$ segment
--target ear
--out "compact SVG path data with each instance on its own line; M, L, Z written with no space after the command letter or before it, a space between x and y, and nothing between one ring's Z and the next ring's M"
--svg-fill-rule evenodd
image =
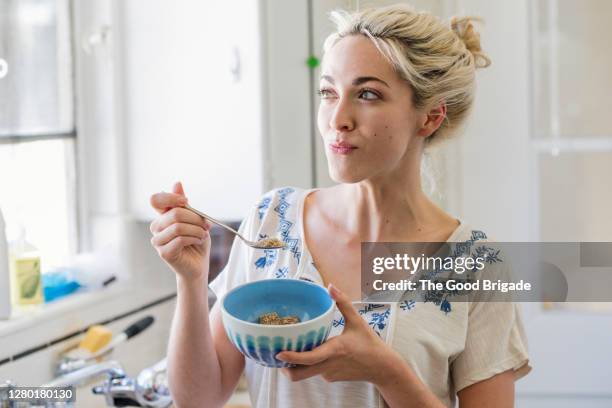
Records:
M427 112L423 114L424 118L422 120L420 128L417 131L417 135L425 138L431 136L441 125L443 121L446 117L447 110L445 102L441 102L440 104L434 107Z

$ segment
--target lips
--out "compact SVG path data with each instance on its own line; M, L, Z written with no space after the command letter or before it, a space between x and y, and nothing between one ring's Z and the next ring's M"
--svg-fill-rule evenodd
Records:
M357 149L357 147L346 142L342 141L338 141L329 144L330 150L338 154L348 154Z

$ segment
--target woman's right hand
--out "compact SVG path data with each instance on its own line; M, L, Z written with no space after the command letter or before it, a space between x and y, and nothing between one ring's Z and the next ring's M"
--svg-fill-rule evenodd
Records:
M153 235L151 242L160 256L174 271L179 277L191 281L203 278L207 281L208 275L211 242L209 232L211 224L200 216L182 207L188 202L184 193L181 182L174 183L172 194L163 192L154 194L150 200L152 206L160 214L150 225L150 230Z

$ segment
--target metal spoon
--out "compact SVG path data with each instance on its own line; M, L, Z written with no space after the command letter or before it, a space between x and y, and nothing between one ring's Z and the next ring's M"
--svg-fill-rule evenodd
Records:
M229 226L211 217L200 211L195 209L188 205L185 205L184 208L188 209L196 214L209 221L222 227L238 237L247 245L254 248L261 249L278 249L286 247L285 243L277 239L273 238L267 238L261 239L257 241L251 241L247 239L238 232ZM278 245L275 241L279 241Z

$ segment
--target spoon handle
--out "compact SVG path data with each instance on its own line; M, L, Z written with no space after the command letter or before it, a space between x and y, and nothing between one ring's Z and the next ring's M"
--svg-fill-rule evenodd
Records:
M213 223L222 227L241 238L243 237L237 231L225 224L215 219L196 209L195 209L188 205L186 205L183 207L206 219Z

